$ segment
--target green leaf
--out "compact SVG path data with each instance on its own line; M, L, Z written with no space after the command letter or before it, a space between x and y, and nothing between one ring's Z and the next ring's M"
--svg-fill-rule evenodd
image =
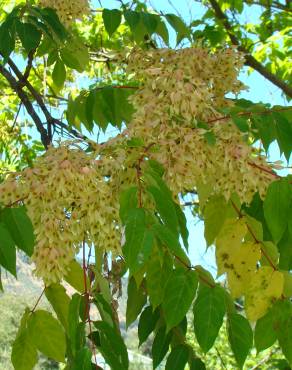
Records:
M84 275L83 270L80 264L75 260L73 260L69 265L68 271L64 278L66 282L68 282L72 287L78 291L78 292L83 293L85 289L84 284L85 284L84 279ZM87 276L87 286L89 286L89 281Z
M255 328L255 335L254 333L255 345L258 353L272 346L275 342L277 338L276 332L274 328L274 316L272 310L270 310L266 315L262 317L258 320L257 321Z
M204 212L205 229L204 232L206 241L208 246L212 245L215 239L219 233L225 221L227 214L227 204L225 198L217 195L210 198L205 207Z
M187 251L188 251L188 242L189 232L187 226L187 222L186 217L179 204L175 203L174 204L174 205L176 212L177 217L179 225L179 229L183 242L184 245Z
M142 20L143 23L150 36L156 31L159 20L159 16L154 14L142 12L141 14Z
M144 289L143 288L143 284L142 282L141 287L137 287L137 285L134 278L132 277L129 282L128 285L128 289L127 291L128 295L126 313L126 323L127 327L136 320L136 319L145 305L147 301L147 295Z
M165 24L161 19L159 16L158 26L157 24L156 31L154 32L160 36L166 45L170 44L169 43L169 33L167 28Z
M292 127L291 118L290 121L286 119L284 115L279 112L273 112L272 115L275 121L277 141L280 149L281 154L284 153L288 163L290 158L292 149Z
M161 327L157 332L154 339L152 346L152 350L153 368L155 369L161 362L165 356L168 351L169 346L172 336L172 332L169 332L166 336L166 331L165 327Z
M128 215L132 209L137 208L138 204L138 200L137 193L138 195L138 190L137 186L132 186L132 187L125 189L120 195L120 204L119 213L121 221L125 224L128 217Z
M275 243L278 243L281 238L282 237L287 226L287 222L290 210L291 194L291 185L285 178L280 180L272 182L268 188L266 196L263 207L264 207L264 213L266 221Z
M154 186L148 186L147 191L152 195L156 205L156 207L161 217L165 224L173 233L174 234L178 234L178 229L179 229L177 216L176 212L176 208L174 206L173 201L169 198L167 193L162 192L158 187Z
M278 331L277 335L279 343L280 346L284 354L290 365L292 365L292 312L285 322L285 325L283 325L282 329Z
M138 327L139 346L145 342L151 333L154 329L159 318L159 313L156 309L153 313L153 309L152 306L147 306L143 311L140 316Z
M34 236L33 227L30 219L26 213L25 207L19 207L17 208L6 208L2 211L1 218L5 224L18 248L22 249L28 256L32 255L34 248L34 241L35 243Z
M190 31L181 18L174 14L166 14L165 17L168 22L174 29L177 33L177 45L184 37L189 38L190 36Z
M153 231L156 236L156 238L172 252L172 254L182 260L185 264L190 265L190 262L188 258L182 248L177 237L165 226L163 225L157 224L152 227Z
M249 117L247 116L243 117L245 116L232 115L232 119L235 124L241 132L248 132L249 130L249 126L247 122L247 121Z
M144 209L140 208L136 208L131 210L128 215L125 232L126 238L126 242L123 248L123 250L127 266L129 267L131 274L137 272L144 264L148 259L151 253L152 248L154 241L154 236L152 231L146 227L146 217Z
M100 347L98 347L106 361L110 365L112 370L127 370L129 365L127 349L125 345L121 336L117 330L112 328L107 323L100 321L96 321L98 322L94 322L95 327L99 330L100 336Z
M21 320L21 323L15 340L12 346L11 360L15 370L32 370L36 364L38 359L37 354L37 350L35 346L32 341L30 334L27 329L27 322L29 318L29 312L30 311L26 310Z
M81 40L77 39L71 39L67 44L60 52L61 57L66 66L79 72L83 72L86 68L89 62L89 55L87 47L84 44Z
M284 233L282 238L278 244L278 249L280 254L279 263L279 268L283 269L288 271L292 269L292 247L291 249L292 241L292 231L288 230L288 227Z
M12 274L16 277L16 250L14 241L11 236L4 223L0 221L0 264Z
M28 54L31 50L32 50L36 49L39 44L41 40L42 33L32 24L30 23L23 23L19 21L17 22L16 23L16 30L21 41L22 45Z
M178 324L184 317L188 311L195 296L198 282L197 275L194 271L183 269L178 269L173 271L168 280L165 288L164 297L162 304L162 307L164 311L165 319L167 327L167 331Z
M196 357L192 359L190 365L190 370L206 370L205 364L204 364L200 358L199 358Z
M127 10L124 12L124 16L126 21L130 27L132 32L136 32L135 31L140 21L140 13L139 13L135 11Z
M31 314L28 323L28 328L29 334L33 343L39 351L48 357L60 362L65 362L66 341L64 332L60 324L50 313L43 310L38 310Z
M250 325L246 318L239 314L233 313L228 318L228 338L237 363L240 369L242 369L243 365L250 350L253 344L253 333Z
M154 309L159 306L163 299L164 289L166 283L172 271L172 260L169 264L169 260L165 258L162 262L158 253L157 248L155 248L155 253L152 254L150 259L147 265L146 274L147 288L151 304Z
M66 292L65 288L62 285L58 284L51 284L50 286L46 287L45 292L45 294L48 300L56 313L59 320L62 324L66 331L68 331L69 327L68 320L69 309L70 299Z
M66 69L64 63L59 59L57 59L52 74L53 81L55 85L59 88L62 88L66 79Z
M14 50L15 46L15 29L14 20L10 21L7 20L1 24L0 27L0 52L4 57L6 60Z
M205 353L212 347L218 335L220 329L222 325L225 312L225 294L224 290L219 286L211 287L201 284L199 290L193 309L194 317L194 328L196 337L200 346Z
M92 370L91 360L92 356L92 354L90 350L86 347L84 347L77 353L72 366L72 370Z
M184 370L186 365L188 361L189 353L189 349L186 345L180 344L182 345L175 346L172 350L167 359L165 370Z
M121 18L122 14L120 10L116 9L103 9L102 15L105 27L106 30L110 37L114 33L119 26L121 22Z
M74 355L83 347L84 343L83 343L85 338L83 337L82 336L82 327L80 324L80 311L82 296L77 293L75 293L72 297L72 298L69 305L68 316L68 332L71 345L71 349Z

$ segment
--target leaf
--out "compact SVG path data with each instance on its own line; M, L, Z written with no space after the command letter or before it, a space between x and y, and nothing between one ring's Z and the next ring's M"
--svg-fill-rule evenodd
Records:
M148 186L147 191L152 195L156 205L156 207L162 219L167 227L171 230L173 234L177 234L179 229L177 216L176 211L176 209L171 198L169 197L167 193L165 193L155 186Z
M159 16L158 24L156 28L156 34L158 34L162 39L167 46L169 43L169 33L167 28L165 24L161 19Z
M112 370L127 370L129 365L127 349L125 345L121 336L117 330L110 327L106 322L99 321L94 322L95 327L99 330L100 336L100 347L98 347L106 361L110 365Z
M175 346L172 350L167 359L165 370L184 370L186 365L188 361L189 353L189 349L186 345L180 344L182 345Z
M31 50L32 50L36 49L39 44L41 40L42 33L33 24L29 23L23 23L19 21L17 22L16 23L16 30L21 41L22 45L28 54Z
M92 356L92 354L90 350L86 347L84 347L77 353L72 366L72 370L92 370L91 360Z
M258 353L272 346L275 342L277 338L276 332L274 328L274 316L272 310L270 310L266 315L262 317L258 320L257 321L255 328L255 333L254 337L255 341L255 345Z
M146 225L146 218L145 211L141 208L131 209L127 219L125 234L126 236L126 242L123 248L123 252L125 257L126 263L130 270L131 274L137 272L144 264L148 259L151 253L152 248L154 241L154 236L152 230L148 229Z
M1 218L5 224L18 248L22 249L28 256L32 255L34 248L34 236L33 227L31 221L26 212L25 207L19 207L17 208L6 208L2 211Z
M139 346L145 342L151 333L154 329L159 318L159 313L156 309L153 313L153 309L152 306L147 306L143 311L140 316L138 327Z
M277 333L279 344L284 354L290 365L292 365L292 313L290 310L290 314L286 319L280 330Z
M242 315L234 313L236 314L231 314L228 318L228 327L227 325L228 333L228 338L237 363L240 369L242 369L243 365L250 350L253 344L253 333L250 325L248 321Z
M140 15L138 12L129 10L127 10L124 12L124 16L126 21L130 27L132 32L136 32L135 31L140 21Z
M114 33L119 26L121 22L121 16L122 14L120 10L116 9L103 9L102 15L105 27L106 30L110 37Z
M60 52L61 58L66 66L72 69L74 69L81 73L85 70L89 62L89 56L87 47L84 44L80 39L74 38L76 39L71 39L66 45Z
M185 24L181 18L174 14L166 14L165 17L168 22L174 29L177 33L177 45L183 38L187 37L188 39L190 35L190 31Z
M225 198L222 196L214 196L210 198L205 207L204 212L205 229L204 233L207 244L209 246L212 244L219 233L223 225L226 218L227 204Z
M224 289L217 285L214 287L208 287L205 285L200 284L199 292L195 301L193 309L194 317L194 328L196 337L200 346L205 353L212 347L218 335L220 329L222 325L225 312L225 294Z
M154 338L152 346L152 350L153 368L154 369L159 365L165 356L168 351L168 350L172 335L170 331L166 336L166 332L165 327L161 327L157 332Z
M194 271L187 270L183 269L178 269L173 271L168 280L165 288L164 297L162 304L162 306L168 331L173 327L177 325L181 321L188 311L195 296L198 282L197 275Z
M56 313L59 320L62 324L66 331L67 332L69 328L68 319L69 309L70 299L66 292L65 288L62 285L58 284L51 284L50 286L46 287L45 292L45 294L48 300Z
M262 266L257 270L249 284L246 291L245 296L245 309L247 317L252 321L255 321L264 315L272 304L270 303L282 296L284 285L284 278L283 274L279 271L275 270L269 266Z
M147 295L144 289L143 288L143 281L141 287L137 287L137 285L134 278L132 277L129 282L128 285L128 289L127 291L128 295L126 313L126 326L129 327L131 323L133 323L136 319L140 313L147 301Z
M190 370L206 370L205 364L204 364L200 358L199 358L196 357L192 359L190 365Z
M292 149L292 139L291 141L292 133L292 127L291 120L286 119L284 115L279 112L273 112L272 115L275 121L277 141L280 149L281 154L284 153L288 163L290 158Z
M59 88L62 88L66 79L66 69L64 63L59 59L57 59L52 74L53 81L55 85Z
M138 190L137 186L133 186L124 190L120 195L120 202L119 213L121 221L125 224L128 217L128 214L131 214L130 211L138 206L138 200L137 193L138 195Z
M9 21L7 20L1 24L0 27L0 53L3 55L5 59L9 59L8 58L13 51L15 47L15 30L14 21Z
M281 238L282 237L287 226L287 222L290 210L291 192L291 186L286 179L282 179L277 181L272 182L268 188L266 196L263 207L264 209L264 214L266 221L275 243L278 243Z
M180 244L178 238L165 226L160 224L156 224L152 226L152 229L157 239L171 251L173 255L181 259L185 264L189 266L190 262L187 256L183 250Z
M162 262L157 252L152 254L146 268L146 276L147 288L151 304L154 309L159 306L163 299L164 287L172 271L172 261L170 266L166 260Z
M83 270L80 264L75 260L73 260L69 265L68 271L64 278L66 282L68 282L72 287L78 291L78 292L83 293L85 289L84 284L84 277ZM89 286L89 281L87 276L87 286Z
M27 329L27 323L29 316L29 312L27 309L21 320L21 322L15 341L13 342L12 349L11 360L15 370L32 370L36 364L38 359L37 350L32 341L29 333Z
M60 362L65 362L65 358L66 342L64 331L59 323L50 313L43 310L38 310L31 314L28 323L28 328L29 334L33 343L39 351L48 357Z
M83 337L79 335L82 334L80 324L80 311L82 296L77 293L75 293L72 297L72 298L69 305L68 316L68 334L70 341L71 346L70 346L73 353L74 356L83 346L84 339Z
M0 264L12 274L16 277L16 250L14 241L11 236L4 223L0 221Z
M156 31L159 20L160 19L158 15L153 14L144 12L142 12L141 15L142 21L144 25L150 36Z

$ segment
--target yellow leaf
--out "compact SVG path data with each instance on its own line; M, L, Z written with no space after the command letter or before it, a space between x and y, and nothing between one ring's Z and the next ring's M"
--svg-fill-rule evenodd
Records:
M227 219L224 224L216 240L216 256L218 271L218 276L229 270L232 263L232 259L234 255L240 247L242 243L243 239L247 232L247 227L243 219Z
M283 292L284 284L284 277L282 273L278 271L276 271L271 267L267 266L263 266L254 274L252 279L249 284L248 289L245 296L245 308L248 319L252 321L255 321L264 315L274 300L280 298Z

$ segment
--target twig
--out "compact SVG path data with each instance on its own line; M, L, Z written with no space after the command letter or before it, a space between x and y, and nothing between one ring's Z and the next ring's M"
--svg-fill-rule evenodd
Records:
M34 306L31 311L32 314L36 309L41 299L42 298L45 291L46 287L45 287L38 298Z

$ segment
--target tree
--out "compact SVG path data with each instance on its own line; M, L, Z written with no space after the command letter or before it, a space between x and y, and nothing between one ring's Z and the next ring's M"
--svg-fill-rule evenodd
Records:
M36 3L32 1L3 2L3 10L0 16L0 82L3 94L1 105L1 149L3 166L0 188L1 216L0 229L0 265L16 277L16 248L23 250L35 264L35 274L44 281L43 293L32 307L25 309L12 350L12 363L16 370L32 369L38 361L38 353L66 365L66 369L100 368L95 359L98 351L113 370L127 369L129 365L127 350L121 335L118 314L118 299L121 294L121 277L128 276L126 321L128 326L138 318L138 338L142 345L153 331L152 355L154 369L166 358L166 369L203 369L207 367L186 338L188 311L193 310L193 331L200 347L205 354L212 348L225 319L228 339L238 367L242 368L254 342L258 353L278 342L288 362L292 364L292 259L291 178L282 162L269 160L269 145L275 141L288 163L291 154L292 140L291 111L288 107L257 103L237 98L244 85L237 77L244 65L256 70L281 90L290 99L288 47L290 5L279 2L206 1L202 3L206 15L187 24L179 15L148 9L144 2L120 3L119 9L98 8L84 0L65 1L41 0ZM207 246L215 246L218 277L225 277L217 280L203 266L193 266L189 258L188 231L183 206L191 206L194 214L204 220ZM261 24L241 24L242 13L250 6L258 12ZM54 315L38 306L44 294L54 310ZM64 281L76 289L73 295L65 291ZM173 31L176 35L176 48L171 48ZM193 202L184 202L186 194L192 196ZM78 253L82 258L81 266L76 260ZM98 319L92 314L95 308L99 313ZM117 129L112 137L111 128Z

